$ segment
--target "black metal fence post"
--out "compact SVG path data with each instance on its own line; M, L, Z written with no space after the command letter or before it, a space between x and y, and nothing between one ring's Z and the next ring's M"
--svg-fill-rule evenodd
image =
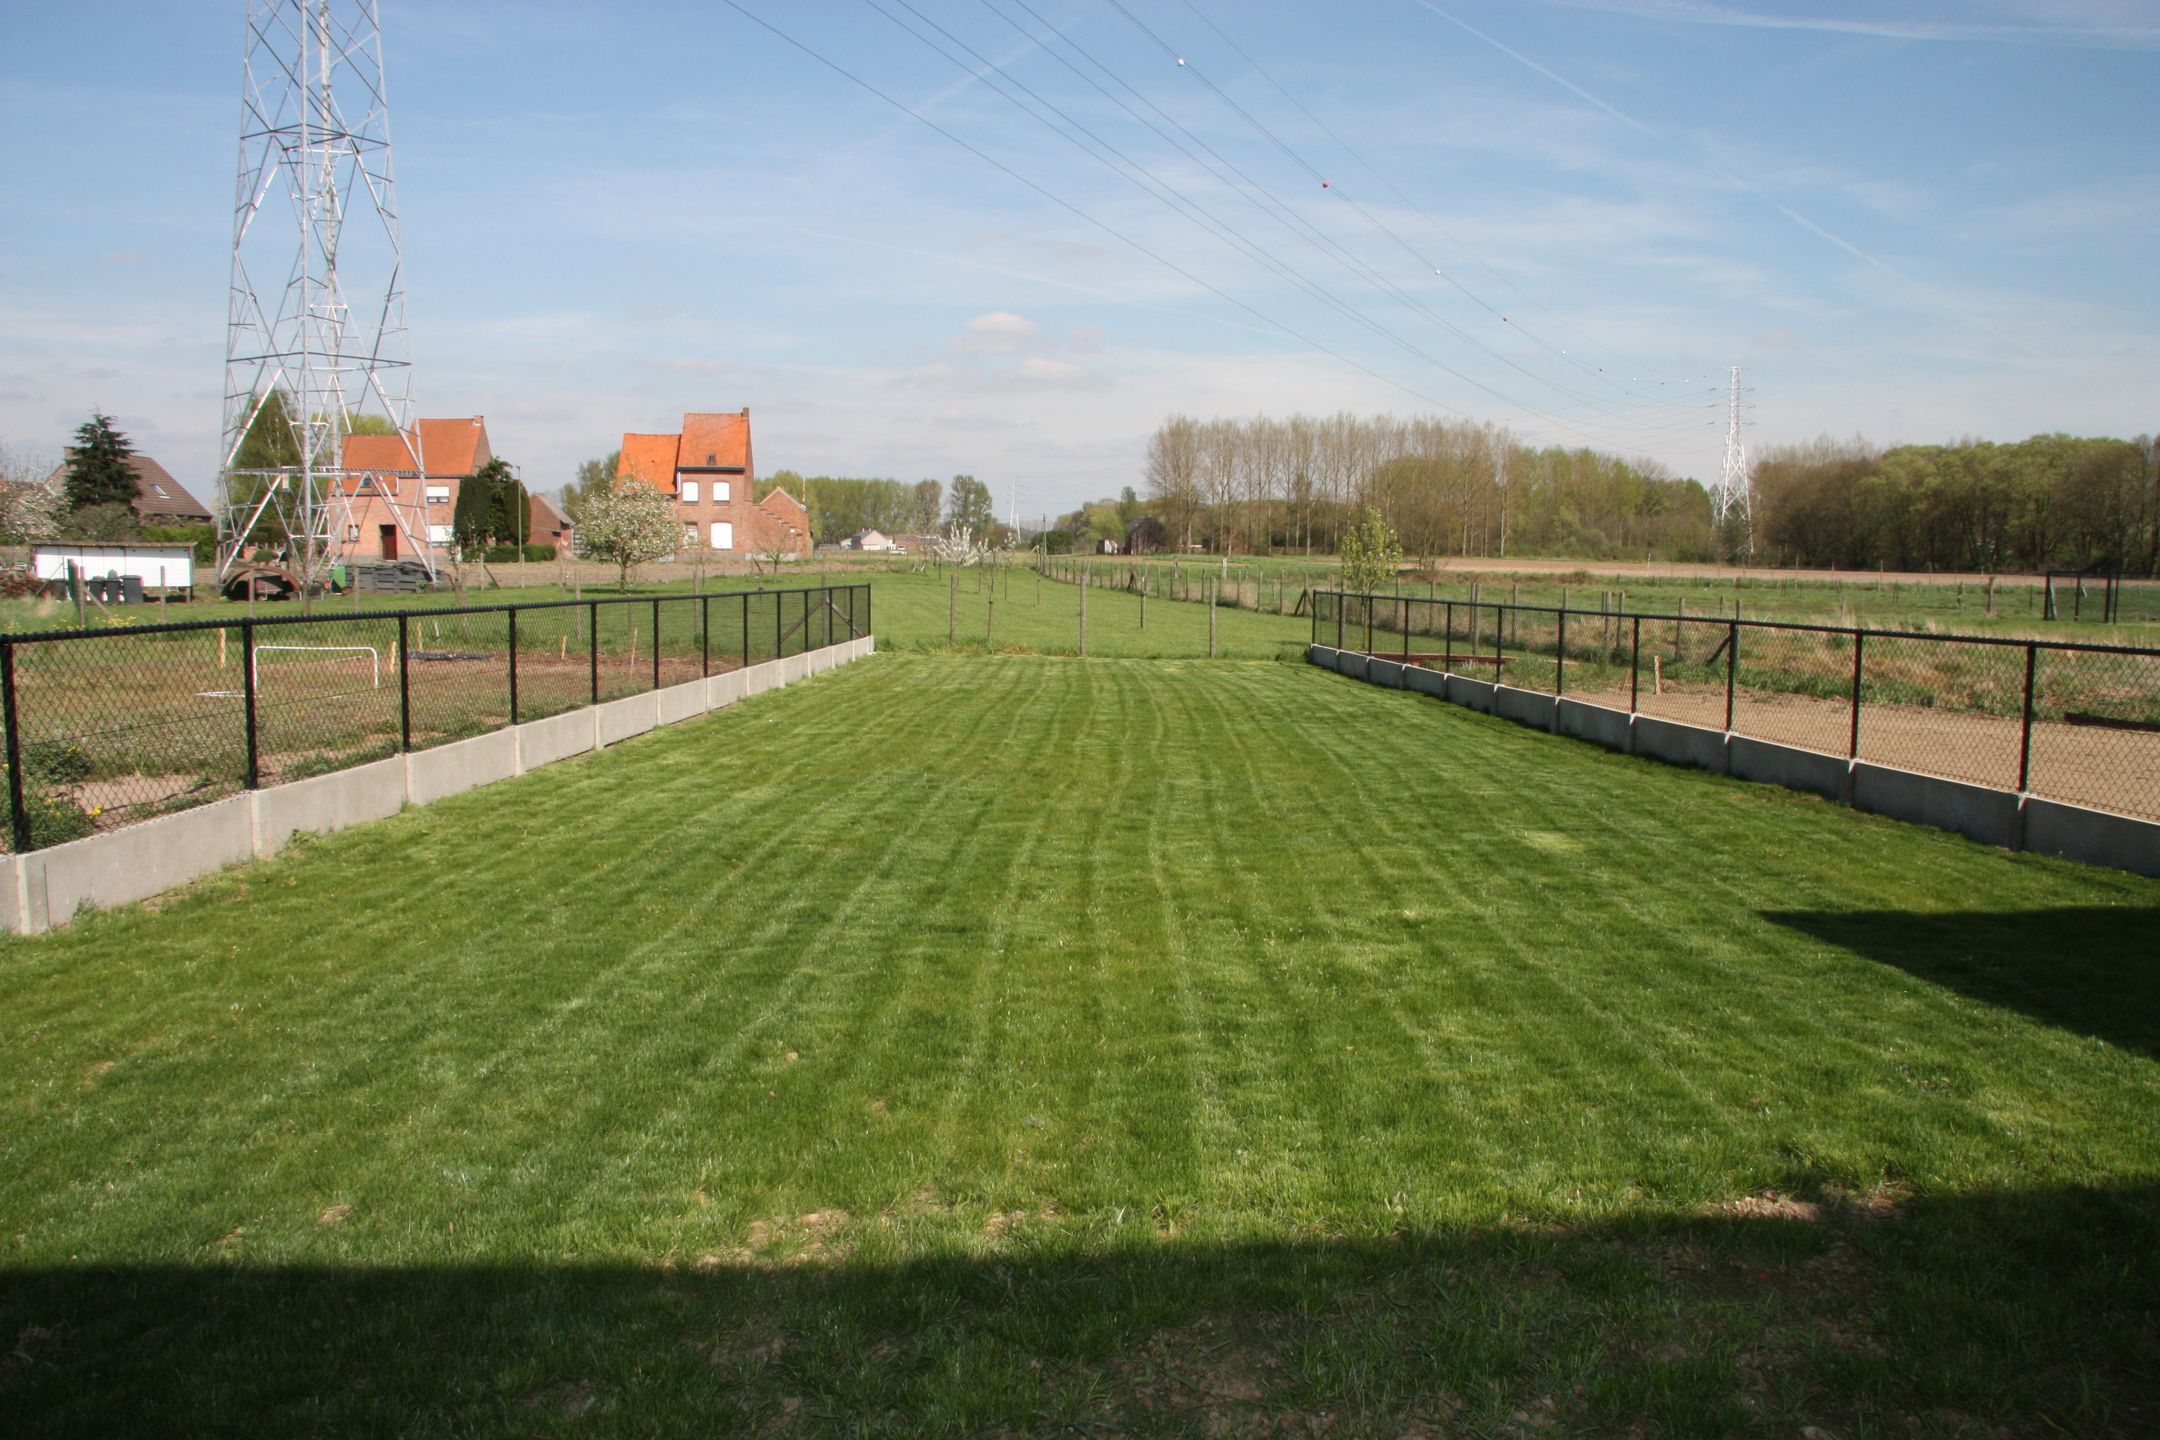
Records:
M599 671L597 626L598 602L588 602L589 703L596 706L599 702Z
M745 591L742 595L742 617L741 632L742 640L742 668L747 669L750 664L751 631L750 626L750 595Z
M1728 662L1727 671L1725 718L1724 728L1729 734L1733 729L1736 681L1737 652L1739 632L1738 622L1732 622L1729 626L1727 649Z
M0 643L0 721L5 727L6 764L8 773L12 850L19 855L32 849L32 837L24 790L16 673L16 647L11 643Z
M509 723L514 726L519 723L520 707L518 664L518 606L507 607L509 702Z
M1444 656L1443 667L1445 672L1452 673L1453 651L1453 601L1443 602L1445 608L1444 619Z
M1630 715L1639 713L1639 687L1641 624L1641 615L1632 616Z
M2029 778L2035 708L2037 645L2029 642L2026 647L2022 716L2021 745L2017 789L2021 793L2029 793Z
M784 658L785 635L784 630L784 607L781 596L783 592L775 591L773 595L775 615L775 661Z
M1508 617L1502 606L1495 604L1494 654L1493 659L1494 677L1493 682L1496 687L1502 683L1502 667L1504 659L1504 641Z
M1373 649L1374 597L1368 593L1362 597L1365 616L1365 653L1370 654Z
M401 612L398 617L398 653L400 704L400 752L410 752L412 731L411 718L409 616ZM249 731L250 735L251 769L254 744L254 730L251 701Z
M254 621L246 620L241 623L246 741L246 762L245 787L251 790L259 788L260 782L257 678L254 660L255 648Z
M1341 650L1344 646L1345 635L1344 631L1346 607L1343 592L1330 592L1336 613L1337 624L1336 649Z
M651 642L652 658L651 662L652 690L660 688L661 674L660 653L661 631L660 619L661 613L661 600L656 597L651 603Z
M1855 629L1853 633L1854 652L1851 682L1849 759L1857 760L1860 727L1864 642L1864 632Z
M700 599L700 617L701 677L710 677L710 629L711 599L706 596Z
M1555 690L1556 697L1564 694L1564 674L1566 639L1566 626L1567 612L1564 606L1558 611L1557 626Z

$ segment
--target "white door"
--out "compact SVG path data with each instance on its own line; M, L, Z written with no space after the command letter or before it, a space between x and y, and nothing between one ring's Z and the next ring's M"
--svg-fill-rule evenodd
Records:
M711 547L716 550L733 550L732 522L712 522L710 527Z

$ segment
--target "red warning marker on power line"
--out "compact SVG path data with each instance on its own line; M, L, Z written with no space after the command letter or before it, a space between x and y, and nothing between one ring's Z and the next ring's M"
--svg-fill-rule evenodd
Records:
M1321 181L1322 188L1330 188L1330 182L1324 179Z

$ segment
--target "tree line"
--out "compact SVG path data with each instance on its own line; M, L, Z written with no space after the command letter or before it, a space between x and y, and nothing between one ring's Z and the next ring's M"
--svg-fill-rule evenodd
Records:
M1757 554L1770 562L1816 567L1962 570L1991 573L2097 569L2150 575L2160 569L2160 449L2151 435L2127 440L2047 434L2008 444L1975 441L1878 449L1863 439L1822 439L1765 450L1754 464Z
M1412 557L1537 555L1710 559L1717 553L1708 494L1696 481L1677 478L1655 459L1623 459L1584 448L1532 447L1490 424L1340 413L1335 416L1206 420L1173 415L1150 437L1145 466L1149 512L1162 530L1157 543L1222 552L1332 552L1368 506L1381 513Z

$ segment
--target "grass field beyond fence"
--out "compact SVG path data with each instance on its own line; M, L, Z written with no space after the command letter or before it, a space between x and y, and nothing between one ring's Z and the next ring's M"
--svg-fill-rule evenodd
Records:
M1784 793L1627 759L1297 665L888 655L666 732L288 852L165 899L0 949L0 1430L23 1434L1111 1434L1980 1436L2152 1432L2160 1287L2160 883L1988 849Z

